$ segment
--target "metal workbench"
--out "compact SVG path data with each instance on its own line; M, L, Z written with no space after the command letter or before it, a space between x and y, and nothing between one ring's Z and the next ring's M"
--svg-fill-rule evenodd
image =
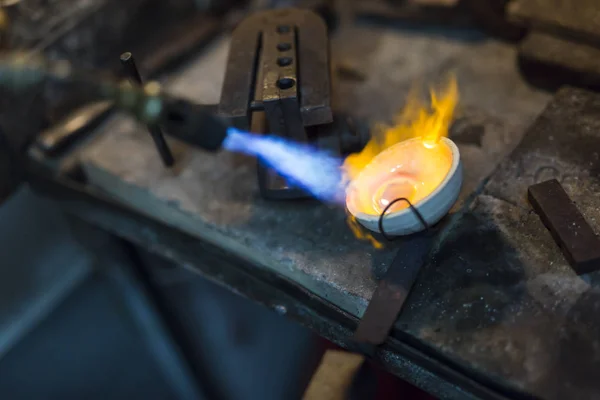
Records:
M514 48L472 32L444 32L359 26L341 31L333 39L334 59L354 64L366 74L366 80L336 82L337 109L369 122L389 122L401 108L410 88L416 83L439 82L449 71L457 74L461 96L460 107L451 135L460 147L466 179L457 205L437 238L430 260L422 270L392 335L375 358L390 371L441 398L561 398L573 392L580 398L593 398L596 389L590 380L558 379L561 368L556 346L561 327L554 325L591 285L572 272L525 204L525 194L512 189L510 183L519 182L519 190L557 168L542 149L538 158L553 167L534 176L526 173L534 161L512 159L497 167L516 148L528 127L544 109L553 95L530 88L519 75ZM342 346L352 347L351 336L381 276L397 251L411 251L400 242L378 251L354 238L345 223L345 211L312 202L272 203L259 198L255 160L229 153L208 154L171 142L178 163L172 171L164 169L147 132L126 117L114 116L101 126L90 139L61 159L49 159L34 151L31 157L37 160L35 186L60 201L66 212L132 243L293 318ZM223 36L182 69L162 78L167 90L204 103L218 103L229 41ZM536 231L520 235L513 228L520 224ZM527 164L522 171L512 166ZM597 229L600 218L591 223Z

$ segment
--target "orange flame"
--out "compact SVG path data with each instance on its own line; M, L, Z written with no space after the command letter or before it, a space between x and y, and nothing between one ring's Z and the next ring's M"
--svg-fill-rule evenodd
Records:
M430 107L423 106L414 90L409 94L407 104L395 119L393 126L380 125L375 126L372 138L361 152L352 154L346 158L343 167L345 178L348 182L357 177L364 167L370 163L372 159L384 150L399 142L416 137L422 137L425 145L433 145L442 137L447 136L455 111L459 96L456 78L452 75L439 96L430 89L431 103Z
M372 246L376 249L381 249L385 246L376 239L369 233L361 227L359 223L353 215L348 215L346 221L348 226L354 235L358 240L370 242Z
M406 106L395 119L393 126L379 125L375 127L372 138L361 152L353 154L347 157L342 167L346 182L350 182L357 177L360 173L379 153L404 140L421 137L425 147L430 149L435 147L440 138L448 136L450 126L453 120L459 97L457 81L454 76L450 76L448 82L438 96L434 91L430 90L431 103L429 107L423 106L419 99L418 94L414 89L409 95ZM353 216L349 216L347 222L349 227L357 239L370 242L377 249L384 247L372 235L364 230ZM431 193L439 183L432 183L427 191ZM431 177L429 179L437 180L437 178ZM445 163L440 163L440 168Z

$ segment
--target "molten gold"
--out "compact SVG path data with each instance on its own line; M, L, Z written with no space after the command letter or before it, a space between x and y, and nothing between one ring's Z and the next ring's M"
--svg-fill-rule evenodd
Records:
M443 142L438 142L432 146L427 145L419 138L402 142L381 153L367 166L350 186L347 195L347 204L353 211L375 216L379 216L392 201L399 198L407 198L414 206L431 194L444 180L451 169L453 161L452 150ZM397 202L387 212L396 212L408 207L408 202Z
M414 206L431 194L442 183L452 167L452 150L439 139L447 136L452 122L459 97L458 84L452 75L439 95L430 90L431 103L429 107L421 105L414 90L409 97L406 106L396 118L394 126L377 126L372 138L361 152L348 156L343 165L344 179L350 183L347 195L347 204L353 211L375 216L379 216L392 201L398 198L407 198ZM369 241L376 249L382 246L370 234L363 231L354 217L349 217L348 224L354 235L360 240ZM408 207L407 202L396 202L388 212L396 212Z

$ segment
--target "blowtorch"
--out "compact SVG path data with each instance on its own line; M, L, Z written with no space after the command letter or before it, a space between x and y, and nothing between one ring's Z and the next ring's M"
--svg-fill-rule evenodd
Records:
M116 110L126 112L139 122L150 127L162 126L167 134L194 147L213 152L223 148L230 151L240 152L256 157L312 196L324 201L343 204L344 191L341 185L341 159L335 155L303 143L298 143L286 138L269 135L258 135L238 129L230 125L227 121L212 113L204 106L185 99L173 97L162 93L159 83L151 82L143 86L126 81L120 82L112 77L77 70L67 61L52 61L39 56L16 54L8 54L0 59L0 85L17 91L50 81L67 82L85 86L95 98L112 102Z

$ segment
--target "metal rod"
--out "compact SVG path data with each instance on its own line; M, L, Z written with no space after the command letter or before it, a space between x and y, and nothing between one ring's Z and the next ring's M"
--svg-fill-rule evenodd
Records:
M162 131L160 127L156 125L146 126L153 140L163 162L166 167L171 167L174 163L174 158L168 145L165 139ZM120 55L120 59L124 72L129 80L136 85L142 85L143 83L142 79L131 52L126 52Z
M387 235L388 234L384 231L383 222L385 216L392 206L401 201L405 201L409 206L411 210L419 220L425 230L429 230L429 226L420 212L407 198L397 198L388 204L383 211L380 216L378 221L378 225L381 235L388 241L393 241L394 239Z

